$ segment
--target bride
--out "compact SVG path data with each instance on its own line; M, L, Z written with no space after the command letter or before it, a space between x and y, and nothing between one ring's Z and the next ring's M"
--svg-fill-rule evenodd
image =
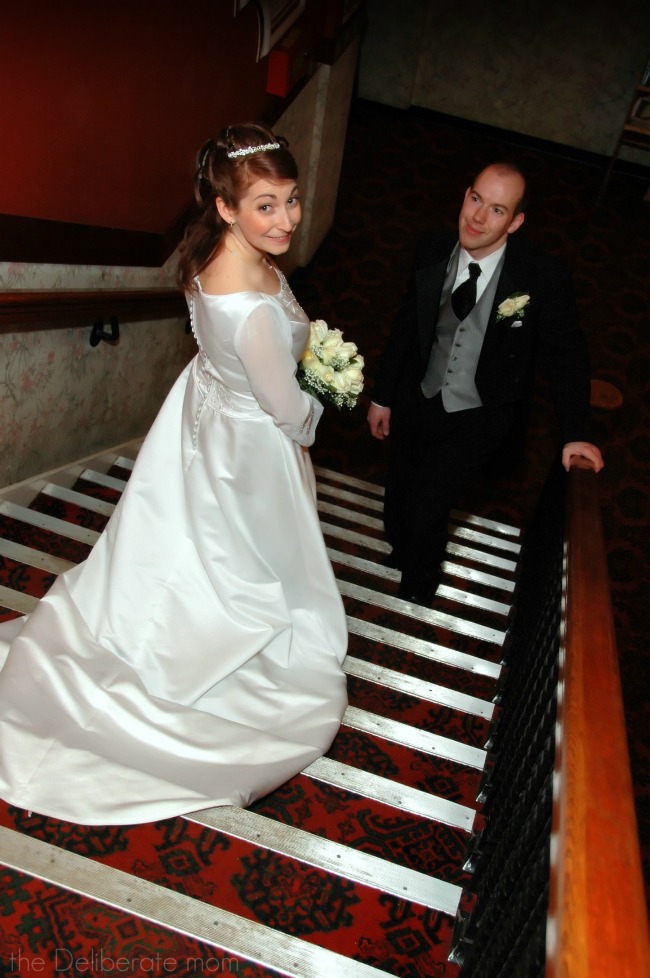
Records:
M294 374L309 336L309 322L273 259L287 251L300 217L296 164L283 139L261 124L229 126L199 151L195 208L181 248L180 274L199 351L172 388L140 451L129 483L105 530L86 561L59 577L32 615L0 625L0 746L0 798L24 809L84 824L125 824L160 819L215 805L246 805L286 781L329 749L347 703L343 663L347 641L345 614L322 537L316 507L314 477L308 452L323 405L300 389Z

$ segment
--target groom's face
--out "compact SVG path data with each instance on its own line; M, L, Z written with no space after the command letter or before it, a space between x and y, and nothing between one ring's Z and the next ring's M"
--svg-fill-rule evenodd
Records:
M459 238L461 245L477 259L484 257L498 249L523 222L524 213L514 213L526 189L522 175L492 166L482 171L471 186L466 191L459 218Z

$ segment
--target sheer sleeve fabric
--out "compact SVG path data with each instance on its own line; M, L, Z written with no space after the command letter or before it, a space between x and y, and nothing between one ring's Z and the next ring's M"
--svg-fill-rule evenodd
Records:
M266 299L252 309L236 332L235 339L235 349L245 370L252 392L261 407L272 417L274 422L286 435L299 444L307 447L313 444L316 426L323 412L323 404L300 389L296 377L297 364L292 353L292 340L290 323L282 311Z

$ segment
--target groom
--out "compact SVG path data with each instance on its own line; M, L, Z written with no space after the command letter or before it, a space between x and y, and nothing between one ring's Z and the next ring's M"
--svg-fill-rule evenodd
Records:
M428 605L437 587L446 540L448 515L462 491L506 443L530 401L537 357L541 359L548 377L563 441L562 463L568 470L572 456L583 456L597 472L604 466L600 450L588 440L590 380L587 351L569 272L563 263L513 236L524 221L526 181L516 164L495 162L484 169L466 190L458 222L458 237L450 233L426 234L417 247L414 270L379 366L368 420L373 437L391 440L384 509L385 533L394 550L386 562L402 570L399 597Z

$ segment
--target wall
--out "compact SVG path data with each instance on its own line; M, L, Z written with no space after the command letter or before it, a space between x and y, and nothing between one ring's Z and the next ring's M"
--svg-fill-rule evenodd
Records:
M61 328L0 333L0 486L6 486L145 433L178 372L194 353L194 340L185 334L184 318L162 322L120 323L120 339L116 345L101 342L94 348L89 345L90 328ZM159 269L0 262L0 289L5 291L26 290L123 289L174 286L175 260Z
M115 0L107 6L72 0L57 5L45 0L32 0L27 4L10 4L0 18L0 174L0 260L148 266L157 267L169 257L177 241L177 228L190 201L196 151L208 137L232 121L260 119L273 125L293 98L293 90L268 88L270 56L257 60L260 27L257 6L250 2L235 17L233 0L194 0L190 6L178 0ZM291 77L296 82L317 60L315 53L338 42L345 28L332 19L337 3L306 0L305 9L286 36L295 36Z
M520 4L507 0L471 0L451 5L441 0L412 0L408 5L386 0L368 0L367 27L360 55L359 96L405 109L410 104L607 156L612 152L636 82L650 56L650 29L646 0L618 0L617 4L594 0L530 0ZM625 146L620 157L648 165L650 154Z
M94 348L89 345L90 327L0 332L0 486L8 485L144 434L176 377L195 352L194 340L185 333L185 318L152 323L120 323L120 341L115 345L101 343ZM288 275L296 265L307 263L330 227L333 217L350 100L355 76L358 43L349 43L332 64L321 64L295 98L287 99L274 127L287 137L298 162L305 219L282 266ZM0 261L0 290L117 289L175 287L176 259L175 253L160 268ZM190 192L195 148L203 137L186 146L186 155L193 163L185 178L185 200ZM144 171L142 161L138 161L138 172Z
M268 117L277 101L265 93L266 61L256 62L258 20L252 4L234 18L232 0L195 0L190 7L175 0L116 0L102 7L79 0L56 4L43 0L32 0L27 4L13 4L3 11L0 35L0 103L4 130L12 135L0 145L0 213L28 217L162 233L187 204L187 187L193 171L195 152L209 134L235 117Z
M119 342L115 347L102 342L95 349L89 345L89 329L58 329L0 335L0 410L3 421L0 439L0 484L7 485L122 442L145 432L149 428L163 396L167 393L180 369L194 353L194 342L185 334L184 320L122 324Z
M321 65L300 95L284 112L276 127L288 140L299 165L302 214L302 218L286 260L279 262L287 275L297 266L307 265L329 230L333 222L351 98L355 79L359 46L356 38L341 54L340 58L332 65Z

